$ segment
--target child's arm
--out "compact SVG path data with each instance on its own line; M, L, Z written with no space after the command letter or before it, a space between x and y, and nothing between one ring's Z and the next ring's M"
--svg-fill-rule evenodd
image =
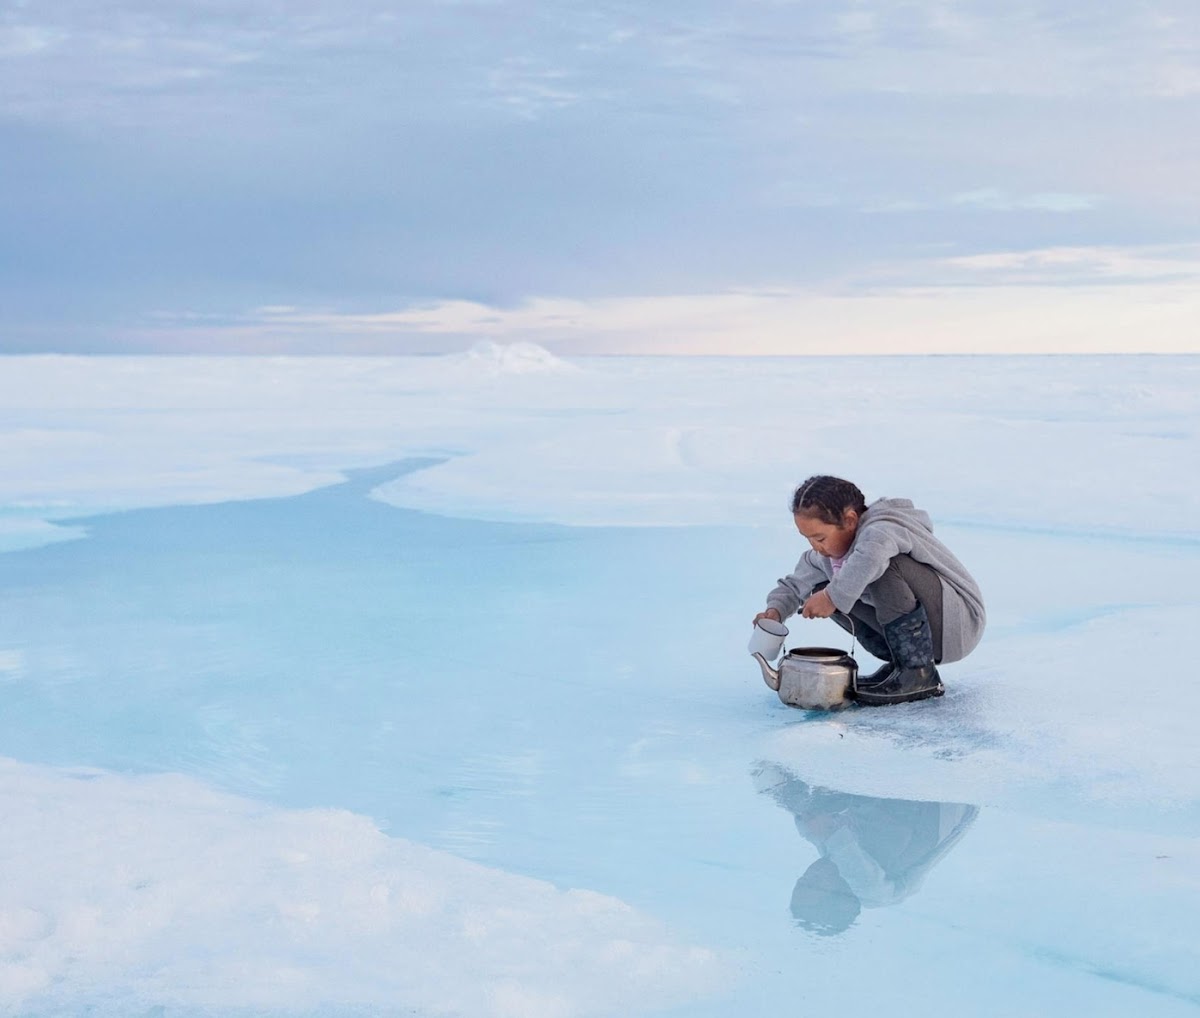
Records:
M912 551L912 537L901 527L882 522L863 529L846 558L840 571L825 590L835 608L847 613L858 600L867 586L882 576L894 556Z
M817 553L812 551L804 552L793 573L779 579L778 584L768 595L766 601L768 610L773 609L778 612L780 621L794 614L803 604L816 584L828 580L828 575L813 561Z

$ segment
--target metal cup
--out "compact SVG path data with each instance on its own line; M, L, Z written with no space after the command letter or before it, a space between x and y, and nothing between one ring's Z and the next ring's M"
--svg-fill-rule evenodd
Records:
M748 649L751 654L760 653L767 661L774 661L780 654L789 631L784 625L769 618L761 618L756 621L751 638L748 645Z

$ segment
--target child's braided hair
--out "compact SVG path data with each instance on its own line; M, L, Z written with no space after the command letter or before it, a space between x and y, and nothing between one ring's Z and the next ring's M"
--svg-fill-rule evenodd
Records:
M866 512L865 499L860 489L850 481L828 475L814 475L803 482L793 493L791 508L793 515L801 515L814 518L834 526L840 525L847 509L854 509L860 516Z

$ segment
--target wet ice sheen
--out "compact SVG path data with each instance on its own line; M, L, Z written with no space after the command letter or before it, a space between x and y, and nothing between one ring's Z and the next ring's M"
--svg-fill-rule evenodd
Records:
M750 613L796 554L786 527L586 528L428 516L379 501L439 461L433 457L353 472L348 482L289 497L143 510L86 519L87 538L0 556L0 793L7 821L0 839L0 1014L207 1014L727 1015L789 1013L1185 1015L1200 1003L1196 940L1198 779L1190 766L1195 693L1174 686L1172 638L1195 612L1185 597L1199 556L1193 545L1132 543L1102 534L1031 534L958 524L946 533L988 592L993 626L979 654L947 670L944 701L824 716L783 708L744 651ZM1133 645L1156 686L1131 686L1116 662Z

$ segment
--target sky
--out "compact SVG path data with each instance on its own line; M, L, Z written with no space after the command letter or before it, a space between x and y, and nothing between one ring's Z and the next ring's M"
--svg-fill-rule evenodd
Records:
M458 351L480 341L533 341L559 354L739 354L1200 352L1200 10L1192 0L786 0L526 3L507 0L170 0L0 0L0 353L429 353Z

